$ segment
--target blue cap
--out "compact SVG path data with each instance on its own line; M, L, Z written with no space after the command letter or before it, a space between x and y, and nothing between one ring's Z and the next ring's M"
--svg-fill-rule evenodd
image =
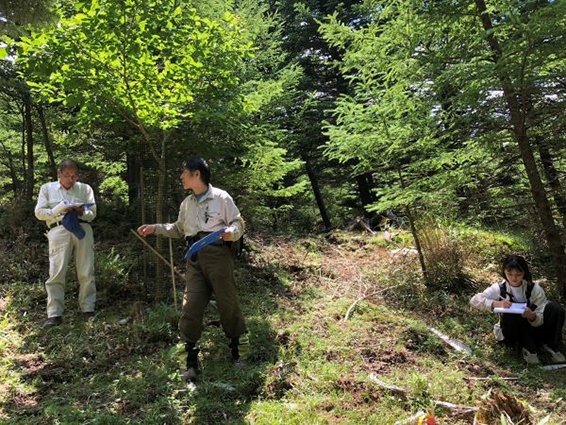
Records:
M65 214L62 220L62 223L65 229L66 229L75 235L79 239L83 239L86 233L82 227L81 227L77 212L74 209Z

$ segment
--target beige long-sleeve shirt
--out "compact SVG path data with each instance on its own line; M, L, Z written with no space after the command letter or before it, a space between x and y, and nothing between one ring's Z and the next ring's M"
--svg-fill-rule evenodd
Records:
M209 185L208 191L202 198L198 199L192 194L186 197L181 204L177 221L173 223L159 224L155 224L155 234L174 238L178 238L195 236L198 232L213 232L221 229L227 226L233 226L234 240L238 240L242 235L244 231L244 224L239 211L230 195L224 190Z
M84 208L84 214L80 216L81 220L89 222L93 220L96 216L96 207L93 189L87 183L77 182L68 190L61 185L59 181L55 181L42 185L39 192L38 199L34 212L37 219L45 221L48 226L59 221L63 218L63 214L56 214L53 210L57 205L64 201L76 203L94 204Z
M471 305L478 308L491 311L493 302L500 300L500 283L494 283L482 292L474 295L470 301ZM540 327L543 323L543 315L544 309L547 303L547 299L544 291L542 287L535 283L531 293L530 300L531 303L537 306L535 310L536 317L534 321L529 323L534 327ZM507 294L512 294L512 302L519 303L527 302L526 293L528 283L524 279L522 285L519 287L514 287L505 282ZM507 295L506 300L511 298Z

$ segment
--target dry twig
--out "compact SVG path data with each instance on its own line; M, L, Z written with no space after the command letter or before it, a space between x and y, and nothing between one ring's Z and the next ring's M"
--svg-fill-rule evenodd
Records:
M379 294L391 289L406 285L407 283L405 282L400 284L381 289L382 290L375 291L371 293L362 295L351 304L346 313L343 319L343 322L346 322L349 318L353 310L357 304L363 300L368 298Z
M478 411L478 407L462 405L439 400L433 400L435 406L442 407L451 411L455 414L459 415L463 415L472 414ZM405 398L408 398L409 396L406 389L394 385L388 384L378 378L375 374L371 373L372 374L368 375L369 379L376 384L381 387Z

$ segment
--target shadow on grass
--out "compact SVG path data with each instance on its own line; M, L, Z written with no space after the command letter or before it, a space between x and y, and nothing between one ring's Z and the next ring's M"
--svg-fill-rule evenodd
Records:
M73 309L77 301L76 291L69 290L66 296L67 308L63 324L55 328L41 329L41 324L45 318L45 297L43 284L22 284L0 285L0 295L4 301L0 313L0 330L4 339L0 348L4 361L0 366L0 423L19 424L178 424L245 423L251 404L264 390L266 373L278 359L278 341L269 319L279 308L272 295L286 292L274 269L239 264L238 271L242 306L250 332L250 359L246 368L235 370L229 358L228 340L220 328L212 326L205 327L201 344L202 378L195 391L190 391L181 375L182 371L172 349L178 341L177 323L178 313L169 305L154 305L147 309L143 320L133 321L129 316L134 299L113 300L109 293L105 305L100 305L94 323L85 323ZM204 323L213 322L217 313L209 307Z

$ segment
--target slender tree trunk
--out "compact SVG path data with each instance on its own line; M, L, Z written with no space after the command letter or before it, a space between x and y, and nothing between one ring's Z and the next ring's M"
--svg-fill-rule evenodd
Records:
M332 227L331 223L322 195L318 181L318 179L316 175L308 158L302 158L305 162L305 166L317 204L326 232L330 231Z
M49 133L44 111L43 107L41 105L37 105L37 110L40 121L42 132L44 144L48 158L49 165L51 176L55 181L57 178L57 166L54 157L51 141L49 137Z
M145 190L144 177L144 169L142 164L139 171L139 189L140 187L139 195L140 203L141 219L141 223L147 223L146 218ZM144 285L146 289L146 295L149 295L149 292L147 288L148 278L148 268L147 266L149 258L149 254L147 248L144 243L143 248L143 269Z
M20 109L22 119L21 128L21 145L20 156L21 166L23 178L23 186L24 186L23 190L25 191L26 179L27 174L26 159L26 121L25 108L23 102Z
M566 230L566 199L560 181L558 172L554 165L553 158L547 143L543 140L537 138L536 142L543 167L543 170L548 183L552 189L553 196L558 210L562 218L563 229L564 227Z
M165 149L164 139L162 140L161 147L161 154L158 165L158 181L157 188L156 211L156 223L164 223L164 204L166 181ZM168 286L165 285L165 281L163 275L164 271L163 264L158 260L156 267L156 280L155 295L156 301L161 302L167 300L167 292ZM156 250L161 253L163 252L163 237L157 237L156 246Z
M409 221L411 232L415 242L415 246L417 250L420 265L424 280L426 285L429 286L429 280L428 273L425 261L421 242L420 241L420 237L417 230L415 223L414 218L412 211L410 207L406 207L405 212Z
M374 202L374 198L371 191L373 188L373 178L371 173L364 173L366 174L359 175L355 177L357 184L360 197L361 204L364 209L364 214L366 218L370 218L374 215L367 211L366 207Z
M26 135L26 178L24 186L24 199L31 202L33 195L33 191L35 182L34 177L34 148L33 133L32 110L32 100L28 92L24 96L24 115Z
M129 205L133 205L137 203L141 198L140 191L140 168L137 155L127 152L126 155L126 162L127 166L126 175L126 182L128 186L128 201ZM143 219L141 223L144 223Z
M542 180L537 168L535 158L528 139L525 123L525 114L521 109L517 96L510 79L502 67L497 72L510 114L513 134L518 144L521 157L527 173L531 191L553 259L557 282L561 291L562 299L566 301L566 256L559 232L553 218L550 203L547 197ZM484 0L475 0L479 17L481 21L496 65L501 61L502 53L498 41L495 36L493 26Z
M405 206L405 212L409 221L412 236L415 242L415 246L417 250L420 265L424 280L426 285L428 286L429 282L428 274L421 242L415 223L414 215L410 206ZM406 187L401 168L398 171L401 186L404 190Z
M10 176L12 180L12 190L16 198L19 194L20 186L18 176L14 162L13 158L9 151L4 144L0 140L0 144L4 152L5 158L7 159Z

